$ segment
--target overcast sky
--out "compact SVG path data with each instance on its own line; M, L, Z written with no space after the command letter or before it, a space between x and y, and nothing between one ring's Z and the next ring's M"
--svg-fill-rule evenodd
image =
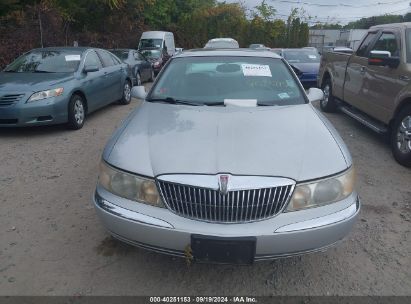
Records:
M404 14L411 11L410 4L411 0L402 1L398 0L344 0L340 1L336 0L266 0L267 4L272 5L277 11L278 17L285 18L283 15L289 15L292 8L304 8L307 14L315 20L322 22L337 23L345 24L351 21L357 20L361 17L368 17L376 15L380 15L389 13L398 14ZM248 8L252 8L261 3L262 0L241 0ZM240 2L235 0L226 0L226 2Z

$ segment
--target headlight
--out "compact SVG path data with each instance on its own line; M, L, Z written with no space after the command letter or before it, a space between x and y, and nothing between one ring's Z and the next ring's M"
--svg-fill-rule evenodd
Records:
M155 61L157 62L154 62L153 66L155 67L159 67L161 63L159 61Z
M164 207L155 183L153 180L140 177L115 169L102 162L100 166L99 184L108 191L121 197L157 207Z
M355 169L352 167L341 175L321 180L315 182L297 185L294 191L293 195L287 208L287 211L293 211L322 206L339 201L348 197L354 191L355 175Z
M44 91L37 92L31 95L31 96L28 101L29 102L37 101L40 100L52 97L54 97L62 95L64 90L63 88L55 88L57 89L53 89Z

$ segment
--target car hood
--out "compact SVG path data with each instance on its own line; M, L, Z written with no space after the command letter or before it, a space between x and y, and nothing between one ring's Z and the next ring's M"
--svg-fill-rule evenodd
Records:
M303 73L318 74L320 65L320 63L290 63L290 65L294 67Z
M40 90L46 89L65 82L70 80L74 78L74 73L18 73L0 72L0 92L4 91L7 92L34 92Z
M351 165L344 154L345 149L336 140L332 129L328 128L311 104L293 106L248 108L236 107L199 107L153 103L146 102L132 114L124 125L113 137L106 148L103 157L111 165L130 172L152 177L164 174L208 174L229 173L235 175L254 175L287 177L299 181L308 180L330 175L343 171Z

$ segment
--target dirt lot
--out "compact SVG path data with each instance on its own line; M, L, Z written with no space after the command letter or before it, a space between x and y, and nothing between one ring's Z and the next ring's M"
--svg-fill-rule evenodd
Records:
M358 174L358 188L363 204L360 218L351 234L340 246L323 253L244 266L186 265L184 261L135 248L112 240L101 225L94 211L91 200L94 189L101 152L108 138L119 124L138 103L134 101L130 106L113 105L90 116L83 129L77 132L67 131L62 126L26 129L0 129L0 238L0 295L192 295L196 294L227 295L411 295L410 231L411 227L411 170L401 167L393 160L388 146L383 139L342 114L328 115L345 140L351 150Z

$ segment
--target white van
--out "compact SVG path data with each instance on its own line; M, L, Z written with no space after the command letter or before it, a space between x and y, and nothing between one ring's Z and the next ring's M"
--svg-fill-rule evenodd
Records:
M175 52L175 46L174 37L173 33L169 32L159 31L150 31L146 32L143 32L138 47L139 51L140 50L148 48L159 48L164 49L165 46L166 48L168 53L171 57Z

